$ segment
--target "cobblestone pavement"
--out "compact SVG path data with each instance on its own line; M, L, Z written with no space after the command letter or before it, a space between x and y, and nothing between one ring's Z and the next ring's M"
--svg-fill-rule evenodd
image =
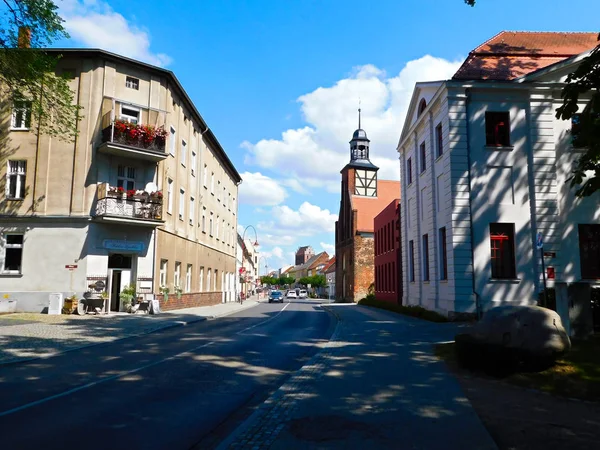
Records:
M253 299L246 301L242 306L238 303L230 303L172 311L157 315L117 313L106 315L56 315L21 313L0 316L0 365L37 358L46 358L59 353L85 347L114 341L119 339L151 333L158 330L230 314L259 304Z

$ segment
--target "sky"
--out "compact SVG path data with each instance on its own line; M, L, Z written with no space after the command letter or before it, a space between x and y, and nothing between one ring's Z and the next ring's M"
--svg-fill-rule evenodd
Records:
M239 194L239 229L253 225L269 270L292 264L296 248L306 245L334 256L334 228L340 202L340 171L349 159L349 141L356 127L359 98L362 110L362 125L371 141L371 160L380 168L379 179L398 179L399 169L396 146L415 82L449 79L471 50L502 30L533 31L600 31L598 0L479 0L473 9L459 0L378 0L371 2L352 0L144 0L55 0L71 38L54 44L59 47L100 48L173 70L243 178Z

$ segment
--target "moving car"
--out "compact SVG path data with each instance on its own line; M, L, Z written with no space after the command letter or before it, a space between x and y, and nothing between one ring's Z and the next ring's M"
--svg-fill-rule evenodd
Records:
M299 293L299 298L308 298L308 295L306 290L300 290Z
M289 298L297 298L297 295L295 291L293 290L289 290L286 297Z
M284 297L282 292L277 290L272 290L271 292L270 290L268 302L270 303L275 302L279 302L283 303L283 301Z

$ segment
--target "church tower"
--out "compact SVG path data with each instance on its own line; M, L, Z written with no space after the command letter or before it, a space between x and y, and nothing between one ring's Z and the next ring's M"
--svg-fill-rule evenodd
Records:
M353 185L352 195L368 197L377 197L377 172L379 168L370 162L369 155L369 148L370 142L365 131L361 127L361 110L359 107L358 128L353 134L352 140L350 142L350 161L345 167L342 172L347 172L345 177L349 183L349 187Z

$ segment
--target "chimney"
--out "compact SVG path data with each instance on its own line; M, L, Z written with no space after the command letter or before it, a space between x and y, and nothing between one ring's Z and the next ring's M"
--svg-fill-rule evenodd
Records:
M30 48L31 44L31 30L29 27L21 26L20 28L19 26L18 39L18 48Z

